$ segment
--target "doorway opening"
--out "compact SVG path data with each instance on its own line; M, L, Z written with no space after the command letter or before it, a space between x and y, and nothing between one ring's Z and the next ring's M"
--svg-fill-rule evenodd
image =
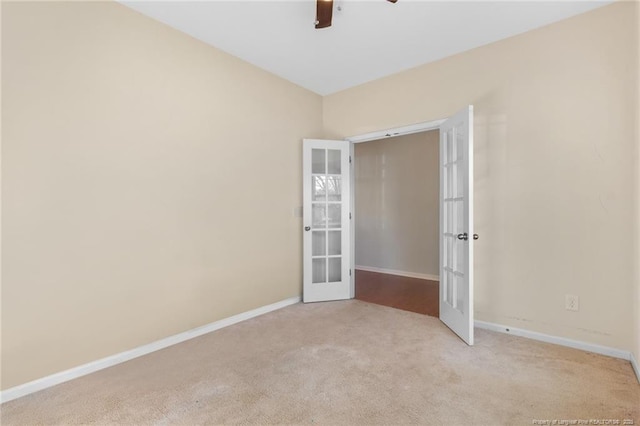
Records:
M428 131L378 139L356 144L353 149L355 254L355 299L437 317L439 316L439 270L440 266L439 249L439 128Z
M370 133L341 140L303 139L303 303L350 299L355 297L355 229L353 215L357 214L352 189L355 185L352 159L356 143L438 129L440 133L439 156L440 189L439 194L439 319L469 345L473 345L473 243L478 237L473 228L473 106L469 105L447 119L417 124L391 130Z

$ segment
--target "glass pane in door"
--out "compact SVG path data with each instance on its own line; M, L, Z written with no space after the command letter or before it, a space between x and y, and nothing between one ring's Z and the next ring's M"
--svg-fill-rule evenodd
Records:
M312 201L325 201L327 192L327 182L325 176L312 176L312 189L311 193Z
M312 256L322 256L326 255L326 231L312 231Z
M328 159L327 164L328 162L327 173L330 174L341 174L341 150L328 149Z
M463 311L466 309L465 305L464 296L465 292L464 287L464 279L462 276L458 276L457 278L456 276L456 302L455 306L457 310Z
M322 149L312 149L312 155L311 159L312 163L312 174L325 174L326 170L326 150Z
M326 275L326 268L327 270L326 262L326 258L313 258L312 261L312 283L323 283L327 282Z
M328 204L328 228L341 228L341 204Z
M328 255L341 255L341 231L328 231Z
M312 228L316 229L319 228L326 228L326 204L322 203L314 203L312 206Z
M328 197L328 201L341 201L341 178L337 176L328 176L326 182L326 192Z
M341 258L339 257L335 258L331 257L333 258L329 258L329 282L338 282L342 280L341 271Z

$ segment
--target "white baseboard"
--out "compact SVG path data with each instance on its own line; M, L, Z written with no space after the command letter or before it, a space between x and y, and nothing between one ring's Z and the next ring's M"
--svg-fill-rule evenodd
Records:
M360 265L356 265L354 269L359 270L387 274L420 279L435 281L439 281L439 276L437 275L425 274L410 272L381 268L365 266Z
M638 363L632 352L630 356L630 361L637 378L639 383L640 383L640 366Z
M296 296L268 305L264 306L207 324L142 346L60 372L5 390L0 393L0 402L3 403L83 376L130 360L188 340L223 328L285 307L302 301L300 296Z
M631 352L604 346L565 338L550 335L502 325L488 322L476 320L474 324L476 328L484 329L527 338L534 340L555 344L613 357L630 361L640 383L640 376L637 362Z

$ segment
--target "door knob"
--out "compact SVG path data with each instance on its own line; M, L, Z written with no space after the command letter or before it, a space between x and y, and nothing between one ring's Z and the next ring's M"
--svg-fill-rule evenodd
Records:
M473 238L474 240L478 240L479 239L479 235L477 234L473 234Z
M460 240L468 240L468 236L467 233L460 233L462 234L458 234L457 237Z
M305 231L309 231L311 228L308 226L307 225L304 229Z

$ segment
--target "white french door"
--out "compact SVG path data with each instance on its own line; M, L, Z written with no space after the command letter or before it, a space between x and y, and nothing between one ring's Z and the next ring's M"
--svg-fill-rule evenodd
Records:
M310 302L349 299L351 295L350 259L351 237L350 220L351 180L349 156L350 152L350 141L339 141L304 139L303 146L303 302Z
M473 223L473 107L469 106L441 124L440 129L440 299L439 304L441 320L469 345L473 345L474 337L473 320L473 241L478 237L474 234Z

